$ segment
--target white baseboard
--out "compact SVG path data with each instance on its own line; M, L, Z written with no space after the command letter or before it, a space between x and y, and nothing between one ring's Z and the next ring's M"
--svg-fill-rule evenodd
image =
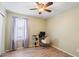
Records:
M19 47L21 48L16 48L19 49L23 49L23 47Z
M9 52L11 50L7 50L4 52Z
M74 57L78 57L74 55L68 52L67 52L60 48L52 45L52 47L53 47L65 53Z

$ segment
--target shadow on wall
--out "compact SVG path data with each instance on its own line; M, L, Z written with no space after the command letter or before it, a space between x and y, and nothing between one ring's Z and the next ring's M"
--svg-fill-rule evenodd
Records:
M58 39L54 39L52 40L51 41L51 45L53 46L57 46L58 48L59 44L59 40Z

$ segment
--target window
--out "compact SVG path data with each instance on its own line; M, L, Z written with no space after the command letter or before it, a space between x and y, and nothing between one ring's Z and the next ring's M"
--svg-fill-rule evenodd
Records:
M26 20L26 19L19 18L15 18L15 22L14 29L14 39L17 40L21 40L26 39L26 38L27 34L26 36L27 31Z

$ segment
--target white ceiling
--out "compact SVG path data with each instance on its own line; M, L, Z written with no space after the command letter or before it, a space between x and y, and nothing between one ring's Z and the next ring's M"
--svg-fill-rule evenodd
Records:
M49 5L49 9L53 10L52 11L51 13L45 12L43 12L43 13L39 15L37 10L28 10L35 7L36 6L35 2L4 2L6 3L2 3L7 10L14 12L23 14L27 15L32 16L43 18L45 19L51 16L52 14L52 16L59 13L69 9L69 8L73 7L77 5L79 5L79 3L77 2L54 2L54 4L50 6Z

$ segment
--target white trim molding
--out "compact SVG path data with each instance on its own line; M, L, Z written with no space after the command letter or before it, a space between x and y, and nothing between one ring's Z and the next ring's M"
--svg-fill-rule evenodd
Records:
M65 53L74 57L78 57L74 55L58 47L53 45L50 46L53 47Z

